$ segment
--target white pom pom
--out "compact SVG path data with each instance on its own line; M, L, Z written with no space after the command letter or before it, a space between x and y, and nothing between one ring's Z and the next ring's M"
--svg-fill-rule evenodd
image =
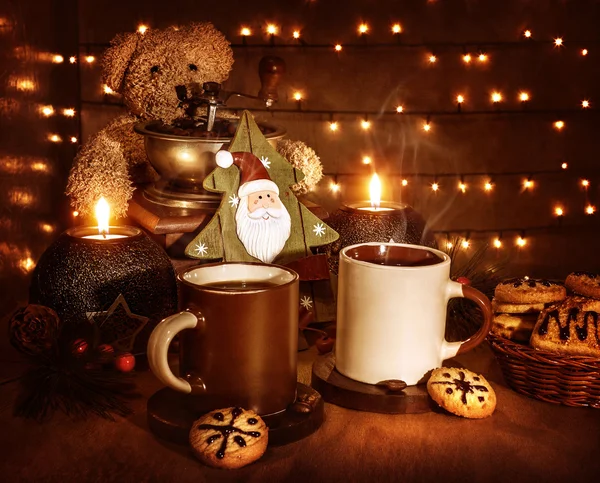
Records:
M229 168L233 163L233 158L232 154L228 151L225 150L221 150L216 153L216 162L219 167L225 168Z

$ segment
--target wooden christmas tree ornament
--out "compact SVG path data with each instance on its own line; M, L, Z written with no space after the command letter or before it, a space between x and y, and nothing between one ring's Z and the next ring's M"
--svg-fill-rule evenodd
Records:
M187 247L185 252L187 256L205 261L221 260L272 263L289 266L299 273L302 283L300 298L302 307L312 312L315 320L333 320L332 297L325 255L314 255L310 248L326 245L337 240L338 234L314 214L296 198L291 187L303 179L305 175L285 160L266 139L249 112L245 110L228 151L219 151L216 156L217 166L203 182L203 187L208 191L222 194L222 201L213 218Z

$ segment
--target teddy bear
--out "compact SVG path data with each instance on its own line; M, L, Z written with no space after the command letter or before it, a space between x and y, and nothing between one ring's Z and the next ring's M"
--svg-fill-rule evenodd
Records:
M156 181L158 177L145 155L144 137L134 132L133 126L140 121L159 120L167 124L184 115L184 109L178 95L184 87L190 96L193 88L206 82L221 83L227 79L234 61L231 47L225 36L209 23L192 23L185 26L120 34L113 39L103 58L103 81L110 89L122 95L123 102L128 112L115 119L83 145L76 157L70 173L66 193L70 197L73 208L83 215L90 213L101 195L110 203L112 215L117 218L126 216L128 204L136 185ZM285 140L281 142L284 157L307 175L303 185L297 187L299 192L306 192L315 187L322 175L322 166L314 151L302 142Z

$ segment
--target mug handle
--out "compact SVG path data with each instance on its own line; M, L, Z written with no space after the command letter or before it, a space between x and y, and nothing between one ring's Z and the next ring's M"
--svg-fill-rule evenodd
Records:
M475 302L483 313L483 324L476 333L465 341L453 342L448 342L444 340L442 346L442 360L446 360L459 354L464 353L474 348L482 342L488 334L491 328L493 320L493 312L491 304L488 298L481 292L470 286L458 283L450 280L447 288L448 298L455 298L459 297L466 298Z
M148 341L147 352L150 369L161 382L174 390L188 394L192 393L192 387L188 381L180 377L176 377L171 370L168 363L168 349L171 342L176 335L183 330L195 328L203 318L198 311L196 315L189 311L184 311L168 317L162 320L154 329ZM202 382L198 380L200 388L204 386Z

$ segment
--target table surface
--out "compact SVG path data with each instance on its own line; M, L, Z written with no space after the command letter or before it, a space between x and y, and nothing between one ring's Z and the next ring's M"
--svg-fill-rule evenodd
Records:
M480 482L495 481L600 481L600 410L559 406L524 397L506 387L490 348L485 343L473 351L446 364L463 366L486 375L496 390L498 402L494 416L483 420L467 420L441 412L403 415L389 415L361 412L325 404L325 422L319 431L304 440L281 447L270 447L260 461L241 469L229 471L207 468L194 459L188 448L158 440L148 431L145 408L147 398L161 386L150 372L138 372L136 379L141 396L132 403L133 415L112 422L93 417L86 420L72 420L60 413L44 424L13 417L12 410L17 387L15 383L0 385L0 481L86 482L91 481L111 482L172 481L182 482L289 481L330 482L341 481L476 481ZM312 363L319 355L312 349L299 353L299 381L308 383ZM5 362L0 372L4 378L15 369Z

